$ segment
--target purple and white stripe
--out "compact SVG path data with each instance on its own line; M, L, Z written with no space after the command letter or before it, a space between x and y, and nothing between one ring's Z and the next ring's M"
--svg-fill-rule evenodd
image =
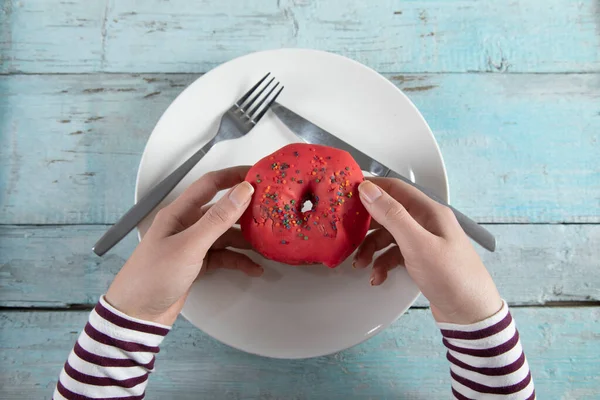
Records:
M149 373L153 371L155 360L155 354L159 352L159 345L171 328L130 317L116 310L102 298L91 313L88 322L69 356L61 373L53 399L109 399L113 400L126 399L143 399Z
M149 373L154 370L155 354L159 352L159 345L171 328L130 317L113 308L102 298L91 313L88 321L62 371L54 395L53 399L92 399L131 400L144 398ZM470 325L438 324L442 332L444 345L448 348L447 357L451 364L452 392L456 399L499 399L530 400L535 399L534 387L526 358L523 352L516 327L505 302L502 309L495 315L481 322Z
M461 325L442 323L438 324L442 332L444 345L448 348L447 359L451 362L452 392L456 399L500 399L523 400L535 399L534 387L528 364L521 345L518 332L507 306L504 302L502 309L495 315L481 322L470 325Z

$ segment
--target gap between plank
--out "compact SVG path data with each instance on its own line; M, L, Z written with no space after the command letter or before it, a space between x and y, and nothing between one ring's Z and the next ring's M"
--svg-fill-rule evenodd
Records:
M591 75L597 75L600 71L586 71L576 72L570 71L548 72L506 72L478 71L474 70L472 71L463 71L437 72L415 71L379 72L380 75L427 75L503 75ZM211 70L203 72L166 72L152 71L148 72L118 71L105 71L83 72L50 72L46 73L18 71L6 72L1 72L0 76L66 76L72 75L73 76L98 75L153 75L203 75Z
M0 306L0 312L67 312L90 311L95 307L95 304L82 304L76 303L74 304L67 304L63 307L52 306L50 307L39 307L41 306L27 307L22 306L14 307ZM537 308L593 308L600 307L600 301L553 301L542 304L534 305L510 305L510 309L519 308L526 308L530 309ZM430 308L426 306L413 306L407 311L414 310L425 310Z

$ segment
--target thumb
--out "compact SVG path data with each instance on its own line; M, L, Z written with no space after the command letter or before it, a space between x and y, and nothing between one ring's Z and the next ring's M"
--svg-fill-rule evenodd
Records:
M405 246L413 247L427 232L409 213L404 206L375 184L369 181L365 181L360 184L358 189L361 201L367 210L375 220L390 232L402 251Z
M214 204L193 226L188 229L189 233L202 248L204 252L208 251L215 241L234 225L247 208L255 188L249 183L245 181L236 186Z

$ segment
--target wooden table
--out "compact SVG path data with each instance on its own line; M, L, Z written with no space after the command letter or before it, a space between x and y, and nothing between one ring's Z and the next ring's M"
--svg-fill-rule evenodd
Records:
M494 254L481 252L501 291L512 306L541 399L600 399L600 3L596 0L429 1L267 0L252 1L126 0L4 0L0 2L0 301L0 398L50 398L56 377L92 306L134 248L137 240L131 235L102 260L91 253L91 245L132 203L136 170L145 142L159 116L183 88L209 69L236 56L262 49L285 47L309 47L335 52L355 59L384 74L416 103L435 133L447 165L453 203L497 234L500 249ZM221 399L449 398L449 376L443 348L425 301L421 301L389 329L368 342L335 355L302 361L271 360L248 355L222 345L180 319L166 340L148 390L148 398Z

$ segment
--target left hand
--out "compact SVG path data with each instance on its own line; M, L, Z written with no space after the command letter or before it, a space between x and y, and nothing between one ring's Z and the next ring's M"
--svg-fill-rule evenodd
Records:
M145 236L112 283L105 297L106 301L119 310L130 316L171 326L180 312L193 282L206 271L219 268L237 269L253 277L262 276L263 268L243 254L225 249L228 247L250 249L250 244L245 241L239 229L232 227L247 208L254 190L251 184L243 181L249 167L235 167L208 173L191 185L185 192L169 205L159 211ZM212 206L205 206L219 191L233 188Z

